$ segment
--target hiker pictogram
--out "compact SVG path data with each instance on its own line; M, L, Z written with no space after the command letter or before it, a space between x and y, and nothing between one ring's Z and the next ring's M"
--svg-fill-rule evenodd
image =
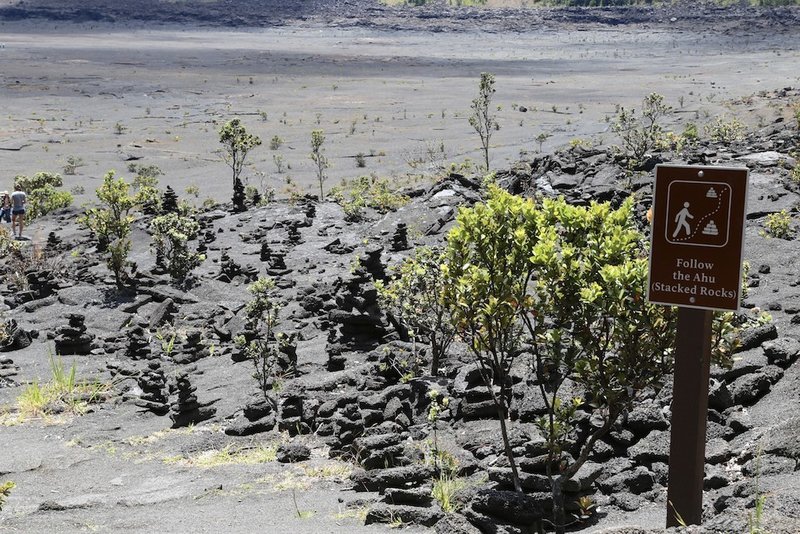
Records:
M675 180L671 183L668 190L666 236L667 241L674 244L693 246L724 247L728 241L731 194L730 186L721 182Z
M673 234L673 238L677 237L677 236L683 228L687 235L691 235L691 228L686 218L691 219L695 218L691 214L688 209L690 205L689 201L683 203L684 208L680 211L679 211L674 220L677 224L677 225Z

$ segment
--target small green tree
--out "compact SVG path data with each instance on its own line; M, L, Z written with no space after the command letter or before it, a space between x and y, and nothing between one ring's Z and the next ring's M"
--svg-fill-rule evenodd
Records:
M375 282L382 304L413 336L421 335L429 340L431 347L431 360L430 373L434 376L438 375L440 363L455 336L455 331L449 308L446 304L444 298L445 281L440 266L444 258L442 251L426 247L420 247L397 268L393 279L387 283L380 281Z
M547 413L537 421L548 443L547 473L553 490L555 532L564 532L565 520L563 488L588 458L596 442L608 432L621 413L632 405L641 391L653 386L659 387L671 369L676 315L672 308L650 304L646 299L647 257L643 240L632 220L633 201L631 197L616 211L607 204L592 204L588 207L571 206L563 200L544 200L536 213L538 234L529 259L533 274L521 317L532 342L533 370ZM588 432L576 432L575 414L578 409L589 411L599 423L590 427ZM568 445L577 456L569 463L561 454ZM563 391L563 385L569 381L578 385L579 393Z
M280 306L274 294L275 284L271 278L261 277L247 288L253 295L253 299L247 303L245 308L247 328L256 333L256 337L248 342L243 336L238 336L235 341L238 346L244 349L246 355L252 362L255 368L254 376L266 400L272 404L274 409L278 407L272 394L275 375L279 368L279 344L276 329Z
M469 118L469 123L479 135L484 155L485 170L489 172L489 148L490 140L494 131L499 129L499 124L496 120L496 115L492 113L491 106L492 95L495 93L494 83L495 79L493 75L489 73L481 73L480 78L478 95L471 103L472 114Z
M486 377L491 377L499 393L492 392L501 420L501 429L516 488L520 488L505 430L509 399L510 371L522 343L532 355L532 375L544 403L543 415L537 422L548 444L547 474L552 487L555 532L565 532L563 489L588 458L598 440L608 432L623 411L632 407L643 390L660 388L671 369L676 315L673 308L650 304L645 298L647 274L646 243L632 220L633 198L614 211L608 204L592 204L588 207L571 206L563 200L524 201L490 184L487 202L460 211L456 226L449 235L445 270L447 282L445 293L460 335L468 344ZM730 362L728 355L733 345L732 314L719 314L715 321L712 356L719 362Z
M233 199L234 211L246 211L244 191L244 186L241 180L241 174L246 157L251 150L262 143L260 137L249 133L239 118L234 118L223 125L219 133L219 140L223 147L223 160L232 168L233 190Z
M641 111L638 116L635 109L627 110L621 107L611 128L621 138L623 150L631 157L630 163L632 167L639 165L647 154L662 143L664 136L664 132L660 122L664 117L671 112L672 108L664 103L664 97L656 93L651 93L643 99Z
M311 132L311 153L309 157L314 163L316 167L316 172L320 190L320 203L324 198L323 183L327 178L325 171L329 166L328 158L323 153L323 146L325 139L324 130L318 129Z
M173 213L168 214L154 218L150 225L154 240L154 246L156 250L156 256L159 260L167 262L167 269L175 283L183 283L191 271L205 259L204 255L196 253L189 248L188 241L195 238L199 230L199 224L194 219Z
M121 178L114 180L115 171L106 172L103 180L103 184L96 190L96 194L101 203L101 207L87 209L84 215L79 219L80 223L93 232L98 241L98 250L108 252L107 265L114 275L116 284L121 289L128 277L125 271L127 264L127 259L131 246L130 233L133 220L131 212L137 204L135 198L129 194L130 185Z
M136 203L141 206L142 211L147 214L155 214L161 211L161 193L158 188L158 177L164 174L159 167L155 165L139 165L133 164L129 166L129 171L136 173L132 181L132 186L135 193Z
M486 202L459 211L455 227L449 233L445 261L442 267L445 281L444 299L449 306L455 328L459 335L466 343L480 370L483 381L497 410L505 453L511 468L515 491L522 492L520 480L507 429L512 388L511 369L520 353L522 327L519 316L522 309L531 268L528 260L537 234L534 202L504 192L490 184Z

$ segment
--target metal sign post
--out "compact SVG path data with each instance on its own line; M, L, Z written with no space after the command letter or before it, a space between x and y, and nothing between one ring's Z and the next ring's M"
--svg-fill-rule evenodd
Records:
M733 168L659 165L656 169L654 192L648 296L649 302L679 306L675 353L675 367L672 408L667 515L667 527L701 523L702 504L713 310L738 310L740 302L743 237L746 208L748 169Z

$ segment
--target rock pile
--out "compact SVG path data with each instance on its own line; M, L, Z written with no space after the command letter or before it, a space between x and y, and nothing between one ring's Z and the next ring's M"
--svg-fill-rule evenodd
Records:
M403 222L398 222L396 228L392 236L390 247L391 251L401 251L409 249L407 224Z
M66 316L69 325L57 327L54 341L56 354L63 355L75 354L82 355L86 355L91 353L94 336L86 332L85 319L85 315L78 313L70 313Z
M140 396L135 402L136 405L152 412L160 416L166 415L170 409L167 386L165 375L159 361L152 361L148 363L148 368L141 373L137 380L138 385L142 392Z
M15 319L11 318L0 319L0 329L3 333L2 339L0 339L0 352L9 352L22 349L28 347L32 342L30 333L19 327Z
M186 339L181 345L178 351L173 356L174 363L182 364L186 364L195 362L210 355L210 349L202 342L202 333L198 330L191 330L186 333Z
M129 358L135 360L146 360L154 357L150 346L148 327L148 322L141 321L131 326L126 330L127 344L124 354Z
M0 357L0 388L7 387L15 385L11 377L16 376L19 372L19 367L15 365L11 358L4 357Z
M244 406L243 413L235 419L226 427L225 431L226 435L245 436L268 431L274 429L276 422L276 418L272 403L264 398L262 393L258 393L253 399Z
M202 422L211 418L216 414L216 408L212 407L213 401L204 404L199 402L195 393L197 388L190 383L188 373L184 372L177 375L174 387L175 400L171 404L171 412L170 417L173 422L172 428L184 427Z
M335 298L337 308L329 312L329 321L338 327L330 331L327 352L329 356L328 371L343 370L346 359L342 353L351 350L371 350L386 334L381 312L378 302L378 294L372 283L379 276L383 276L384 269L380 259L382 247L372 247L366 251L350 274L339 280L337 294Z

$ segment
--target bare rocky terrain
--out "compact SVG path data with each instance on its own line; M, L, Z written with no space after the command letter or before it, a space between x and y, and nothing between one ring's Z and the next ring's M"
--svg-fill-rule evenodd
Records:
M792 176L800 143L797 120L800 10L698 7L526 10L386 7L367 0L287 2L79 2L0 1L0 152L5 190L17 173L62 172L68 155L84 160L63 186L76 192L74 206L32 221L20 251L0 260L0 316L11 335L0 351L0 480L17 483L0 514L0 532L378 532L393 528L444 533L525 532L531 510L548 513L534 419L542 411L525 379L514 388L512 433L530 495L524 510L494 500L510 487L497 421L470 355L456 345L438 375L404 379L398 370L416 348L401 340L378 304L372 284L421 244L442 244L459 208L481 200L481 179L464 159L480 160L478 140L466 121L480 71L496 73L499 123L491 152L499 183L513 192L617 203L635 191L642 221L651 199L652 166L658 162L749 167L750 175L745 256L750 265L743 315L769 310L773 321L744 331L733 369L712 369L703 524L685 532L747 532L757 497L766 496L762 524L772 534L800 532L800 416L800 268L796 233L785 239L764 237L766 216L786 209L797 231L800 188ZM155 263L148 227L151 215L137 214L133 233L134 291L119 293L92 236L76 222L109 168L130 179L130 164L160 166L160 183L197 207L202 231L192 245L207 254L188 288L175 288ZM602 442L571 490L571 500L590 495L597 509L571 528L583 532L662 532L665 519L671 387L652 393ZM282 304L278 329L290 335L274 408L264 400L233 338L247 333L244 317L248 283L267 274L275 279ZM612 145L619 142L608 125L618 106L635 107L654 90L673 107L664 128L680 132L689 121L699 124L702 138L693 146L659 150L632 179ZM326 187L367 172L389 177L410 202L386 215L367 208L364 221L348 222L340 204L312 199L317 187L308 154L310 130L324 128L331 167ZM237 214L230 209L230 172L217 152L219 125L237 115L263 139L244 172L250 184L276 191L276 201ZM47 416L23 417L18 400L28 384L51 379L49 355L56 353L83 378L105 385L82 416L58 406ZM440 390L452 400L437 424L437 439L469 483L456 514L445 514L431 496L429 390ZM711 141L701 128L719 118L740 120L748 132L737 141ZM274 135L283 141L274 151L267 146ZM355 165L358 152L367 159L364 169Z

